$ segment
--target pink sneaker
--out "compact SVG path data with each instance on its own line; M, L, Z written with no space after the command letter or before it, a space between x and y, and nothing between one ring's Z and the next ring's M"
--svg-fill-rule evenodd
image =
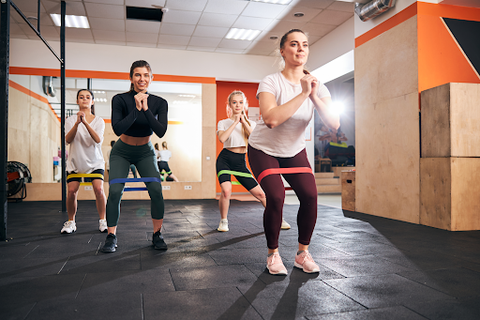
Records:
M268 268L270 274L275 275L287 275L287 271L278 252L276 252L267 258L267 270Z
M295 259L294 266L303 270L304 272L309 273L316 273L320 271L320 270L319 266L315 263L312 257L308 251L303 251L300 255L296 255Z

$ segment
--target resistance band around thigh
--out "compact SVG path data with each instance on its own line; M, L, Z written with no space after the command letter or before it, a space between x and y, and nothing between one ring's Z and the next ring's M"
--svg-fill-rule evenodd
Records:
M71 178L82 178L82 180L80 183L81 186L89 185L93 185L91 181L85 181L85 178L101 178L103 181L104 177L102 174L96 173L88 174L84 174L72 173L67 176L67 180Z
M266 169L260 173L260 174L257 178L259 184L263 178L269 175L278 174L286 174L305 173L309 173L313 175L312 169L308 167L292 167L288 168L274 168Z
M242 177L249 178L253 178L252 174L248 173L234 171L228 170L222 170L218 172L217 177L219 177L224 174L227 174ZM231 181L232 185L241 185L241 183L237 181Z

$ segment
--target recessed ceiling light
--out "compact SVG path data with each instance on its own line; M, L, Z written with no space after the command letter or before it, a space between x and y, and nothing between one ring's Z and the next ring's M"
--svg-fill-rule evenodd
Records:
M261 2L275 4L286 5L293 1L291 0L251 0L249 1L257 2Z
M66 15L65 20L65 27L82 28L90 28L88 21L86 16L85 16ZM53 21L56 26L61 26L61 15L59 14L50 14L51 17Z
M254 39L259 35L261 31L259 30L245 29L231 28L226 37L227 39L242 40L248 40L250 41Z
M295 15L293 16L298 17L303 17L305 14L302 12L298 12L293 14Z

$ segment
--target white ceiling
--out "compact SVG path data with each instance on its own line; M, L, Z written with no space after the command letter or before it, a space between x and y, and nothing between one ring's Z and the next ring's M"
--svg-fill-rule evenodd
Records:
M272 36L280 37L287 31L293 28L299 28L308 33L311 45L353 16L354 4L345 1L325 0L294 0L288 5L280 5L241 0L66 0L66 10L68 15L80 15L87 16L91 29L66 28L66 42L93 43L169 49L263 55L274 55L279 40L270 40ZM41 0L41 34L48 41L59 40L60 28L54 26L50 13L60 13L60 0ZM164 13L162 22L126 20L126 6L155 7L165 7L169 11ZM11 38L39 39L12 7L11 12ZM261 34L252 41L232 40L224 39L230 27L262 30ZM27 17L37 17L37 0L12 0ZM293 15L298 12L303 12L305 16L298 18ZM30 19L33 25L37 25L36 19Z

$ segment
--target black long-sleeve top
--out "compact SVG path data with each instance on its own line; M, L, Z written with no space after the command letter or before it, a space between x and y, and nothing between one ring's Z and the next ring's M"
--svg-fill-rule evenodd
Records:
M167 115L168 111L168 104L166 100L158 96L150 94L147 99L148 107L147 111L137 109L134 97L137 93L133 90L125 93L115 95L112 100L112 115L111 119L114 132L117 136L124 134L134 137L143 137L152 135L153 131L159 138L163 137L166 132L168 123Z

